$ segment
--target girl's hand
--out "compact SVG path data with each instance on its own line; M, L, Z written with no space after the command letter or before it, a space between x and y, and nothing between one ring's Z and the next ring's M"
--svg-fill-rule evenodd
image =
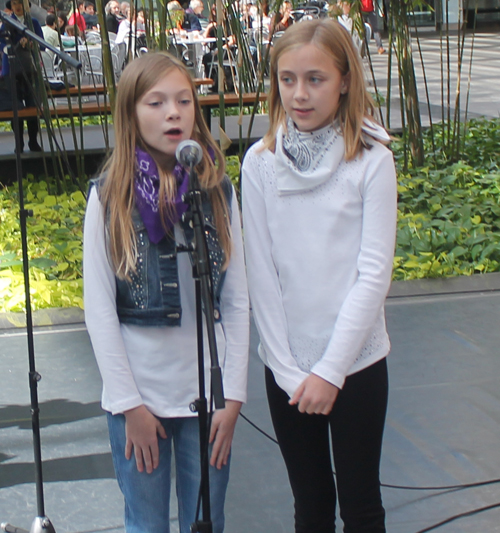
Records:
M319 414L328 415L331 411L338 395L339 389L334 385L328 382L322 378L314 374L310 374L301 384L297 389L289 402L290 406L298 404L298 409L301 413L314 414Z
M126 420L126 437L125 456L127 460L131 459L133 449L135 457L138 471L143 472L145 467L147 473L152 473L153 469L157 468L159 464L159 451L157 433L163 440L167 438L166 432L158 419L143 405L124 412Z
M210 466L216 466L216 468L221 469L223 465L226 465L231 448L235 425L241 408L242 403L237 401L230 400L226 400L224 409L216 410L212 418L210 437L210 443L214 442L210 462Z

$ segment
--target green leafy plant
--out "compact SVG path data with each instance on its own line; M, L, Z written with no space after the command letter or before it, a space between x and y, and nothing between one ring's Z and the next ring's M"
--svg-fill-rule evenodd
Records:
M82 224L86 202L83 194L79 190L59 195L53 194L54 184L46 181L37 182L30 176L25 181L25 208L33 211L33 217L28 219L27 229L28 235L28 251L30 263L30 288L33 310L54 307L83 307L82 290ZM17 190L5 188L0 190L0 240L1 244L0 261L0 311L25 311L25 294L21 252L21 234L18 216L19 208Z
M500 150L496 141L500 128L500 120L471 120L467 126L462 157L459 162L450 164L445 153L439 151L431 153L432 140L428 131L423 139L427 155L428 166L411 168L405 173L402 168L402 148L399 140L395 142L393 148L399 169L398 176L399 208L396 256L394 262L394 279L411 279L463 275L499 271L500 264ZM435 140L446 131L446 125L436 125L434 129Z
M425 132L423 137L427 166L404 168L403 141L396 139L392 145L398 170L399 205L396 256L394 260L394 279L401 280L451 276L500 271L500 148L497 140L500 135L500 119L470 121L465 130L462 161L450 164L445 153L432 151L431 132ZM34 216L27 221L32 306L34 310L53 307L82 307L82 229L85 206L85 197L67 178L64 189L68 192L57 195L57 182L53 179L38 182L31 175L24 181L26 209L33 209ZM24 311L25 301L18 213L19 205L16 187L0 189L0 311ZM240 160L239 156L227 156L226 171L235 186L239 190ZM447 126L438 125L433 129L434 136L440 136Z
M240 160L238 156L226 156L226 172L235 187L239 189L240 166Z
M93 115L95 116L82 117L81 121L79 117L67 118L56 118L52 119L52 127L56 130L59 128L70 127L72 123L77 127L80 127L80 125L86 126L97 125L102 125L105 121L104 117L100 115ZM11 121L7 122L0 122L0 132L8 132L12 131ZM43 119L39 122L42 129L46 129L46 125ZM112 125L112 117L107 117L107 122Z

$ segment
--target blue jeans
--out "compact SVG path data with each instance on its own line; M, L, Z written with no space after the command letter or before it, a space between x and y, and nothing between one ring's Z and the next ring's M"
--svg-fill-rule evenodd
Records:
M127 533L169 533L170 529L169 503L170 499L172 442L173 442L176 466L176 489L178 501L178 510L180 533L189 533L191 524L195 522L200 480L200 461L198 417L160 419L168 437L167 439L158 438L160 454L159 466L150 474L138 472L134 455L127 461L125 457L125 418L123 414L113 415L107 413L108 425L114 466L118 482L125 499L125 527ZM224 528L224 505L226 490L229 478L229 463L220 470L209 466L211 514L213 533L222 533Z

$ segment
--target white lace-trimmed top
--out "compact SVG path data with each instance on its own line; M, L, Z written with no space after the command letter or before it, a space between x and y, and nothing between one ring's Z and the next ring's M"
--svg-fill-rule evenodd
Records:
M143 404L158 417L182 417L197 416L190 409L190 403L199 396L197 351L195 287L189 253L180 253L177 258L182 314L182 325L173 327L138 326L119 322L116 307L116 279L110 263L105 236L103 211L94 186L89 197L84 226L84 276L85 320L103 381L102 407L115 415ZM249 330L248 299L238 202L233 192L231 226L233 249L221 295L221 321L214 326L222 374L225 398L246 403ZM208 396L210 385L210 360L206 328L204 324L205 377ZM184 244L184 238L177 223L173 228L177 242Z
M353 161L347 162L342 157L332 165L330 176L317 184L304 178L302 188L295 186L300 180L283 176L283 172L296 172L299 168L285 169L289 162L283 160L285 139L277 144L276 154L262 148L262 143L255 144L246 155L242 171L243 216L248 280L253 313L261 339L260 356L273 372L279 386L291 396L300 383L312 372L341 388L347 376L371 365L387 355L390 345L385 324L384 303L390 284L396 232L397 198L396 177L392 153L377 141ZM282 184L287 181L293 184L283 189Z

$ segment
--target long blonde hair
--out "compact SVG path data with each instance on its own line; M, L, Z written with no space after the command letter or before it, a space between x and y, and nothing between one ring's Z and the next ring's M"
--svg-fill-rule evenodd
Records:
M346 94L341 95L337 112L333 120L338 119L345 143L345 160L352 160L365 146L362 136L361 128L365 117L369 117L373 122L374 108L373 100L366 89L362 64L358 53L353 44L351 36L339 23L331 19L325 20L320 19L297 23L288 28L273 48L271 58L269 102L269 129L263 138L264 147L274 151L276 134L279 127L285 124L285 112L281 100L278 81L278 61L283 54L308 44L312 44L329 55L343 76L349 76L349 88Z
M108 233L108 245L113 266L117 277L121 279L129 279L131 274L135 269L137 255L136 238L132 221L132 214L134 207L134 183L136 163L135 149L137 145L147 152L147 147L141 137L139 129L136 108L137 103L156 83L175 69L184 74L191 87L195 109L195 118L192 139L197 141L203 148L203 159L196 168L201 186L208 193L211 203L220 244L225 256L224 268L227 266L231 253L231 234L227 202L221 185L225 174L225 159L205 123L196 94L196 90L188 71L180 61L166 53L159 52L147 54L131 62L126 68L121 76L118 90L114 117L115 149L103 168L106 178L101 189L101 198L107 222ZM160 177L159 198L167 198L168 202L159 202L163 221L168 208L165 204L173 200L176 194L176 181L173 175L158 166ZM215 154L215 164L209 153Z

